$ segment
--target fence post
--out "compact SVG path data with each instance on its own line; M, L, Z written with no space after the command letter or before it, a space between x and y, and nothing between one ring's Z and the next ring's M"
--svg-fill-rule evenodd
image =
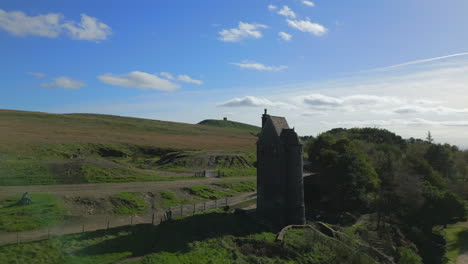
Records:
M228 206L228 197L225 197L225 206Z
M82 233L84 233L85 227L84 223L82 226Z
M180 216L183 216L183 205L180 205Z
M207 210L206 209L206 202L203 203L204 207L203 205L203 211Z
M194 202L193 207L193 214L195 214L196 210L196 205Z
M217 206L217 200L215 200L215 207L214 207L216 210Z
M107 231L109 229L110 225L110 221L111 220L107 219Z
M154 225L155 214L153 211L152 218L152 225Z

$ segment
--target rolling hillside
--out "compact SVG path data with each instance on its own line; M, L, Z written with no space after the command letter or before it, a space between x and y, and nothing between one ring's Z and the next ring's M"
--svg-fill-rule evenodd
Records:
M232 129L248 132L255 135L259 133L261 129L260 127L238 122L226 120L220 120L208 119L200 122L197 124L201 125L213 127L227 128Z
M17 145L42 144L79 143L122 144L143 145L157 147L185 149L232 150L254 150L256 138L249 133L252 131L244 128L254 126L238 123L238 126L226 126L200 125L126 117L94 114L52 114L35 112L0 110L0 150L6 148L18 150Z
M110 182L178 180L190 178L198 171L206 169L222 170L226 176L250 176L255 174L254 168L249 165L241 170L236 170L231 166L227 167L222 164L225 160L233 160L245 158L252 160L256 137L242 126L224 127L195 124L190 124L117 116L90 114L58 114L5 110L0 110L0 185L25 185ZM162 165L159 159L167 159L167 155L185 157L183 161L176 159ZM216 162L207 162L212 159Z

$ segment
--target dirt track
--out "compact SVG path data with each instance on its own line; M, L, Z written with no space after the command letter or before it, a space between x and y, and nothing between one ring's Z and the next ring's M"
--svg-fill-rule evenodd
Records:
M146 182L105 183L93 184L79 184L57 185L44 185L22 186L4 186L0 187L0 200L10 196L26 192L33 193L51 193L63 196L69 195L74 196L103 197L119 192L154 192L187 186L191 186L203 184L208 184L217 182L242 180L255 179L255 177L242 177L238 178L211 178L203 179L197 178L193 180L168 181Z
M165 190L178 189L182 187L204 184L209 184L217 182L255 179L255 177L241 177L239 178L213 178L176 181L152 182L103 183L101 184L80 184L58 185L18 186L14 186L0 187L0 199L17 194L21 194L27 191L30 193L52 193L64 198L74 196L89 197L93 197L97 198L109 196L118 192L157 192ZM50 235L60 235L76 233L93 230L104 229L108 227L114 227L142 223L151 223L153 219L153 212L155 224L159 223L163 213L161 210L147 210L143 213L136 216L126 216L110 214L97 214L91 215L80 213L80 211L70 208L70 215L61 223L53 227L36 230L16 233L0 233L0 244L21 241L28 241L47 238ZM213 201L195 204L197 210L204 208L208 209L223 205L224 200L217 203ZM228 204L237 203L255 194L253 193L246 193L237 196L228 198ZM193 204L184 206L184 212L188 213L193 210ZM180 209L174 211L176 217L180 213Z
M468 253L465 253L461 255L457 258L456 264L468 264Z

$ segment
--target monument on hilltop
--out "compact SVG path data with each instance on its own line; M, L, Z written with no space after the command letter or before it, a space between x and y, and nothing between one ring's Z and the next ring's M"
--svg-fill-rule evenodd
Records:
M300 225L305 224L305 211L304 200L303 179L302 144L294 128L290 129L285 117L268 116L266 108L265 112L262 116L262 129L257 142L257 214L277 227L282 227L287 225L296 224Z

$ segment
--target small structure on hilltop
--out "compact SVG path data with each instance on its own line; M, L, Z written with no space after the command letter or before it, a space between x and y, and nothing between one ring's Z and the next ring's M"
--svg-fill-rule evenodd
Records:
M257 142L257 214L277 227L281 227L293 224L300 225L305 224L305 210L304 201L303 178L302 144L296 132L290 128L285 118L268 115L266 108L262 118L262 129Z

